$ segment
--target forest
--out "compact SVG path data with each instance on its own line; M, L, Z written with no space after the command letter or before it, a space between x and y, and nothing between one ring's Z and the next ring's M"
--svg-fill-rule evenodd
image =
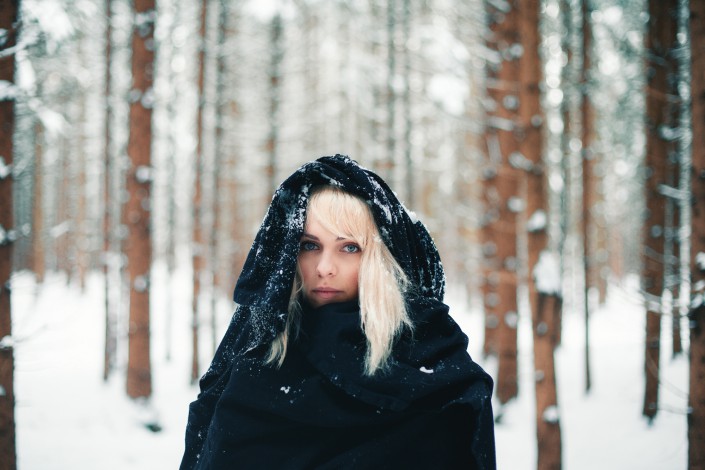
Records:
M125 459L98 465L103 468L171 468L180 461L187 408L234 311L231 291L278 183L304 162L326 155L345 154L381 175L426 225L441 253L450 293L448 301L470 339L472 356L492 374L499 468L705 468L705 8L705 1L685 0L0 0L0 470L35 468L92 468L70 436L94 434L96 449L115 432L115 447L130 447L134 435L142 440ZM618 423L608 397L623 394L637 435L631 436L636 451L620 460L620 448L589 447L589 441ZM581 407L606 413L574 433ZM57 454L42 437L42 428L67 436ZM72 405L111 414L69 421ZM629 377L628 392L620 388L619 376Z

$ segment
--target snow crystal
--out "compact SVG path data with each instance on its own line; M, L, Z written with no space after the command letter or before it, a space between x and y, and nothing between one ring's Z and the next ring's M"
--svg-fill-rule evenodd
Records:
M145 165L141 165L136 168L135 173L135 177L138 183L147 183L153 180L153 169L150 167Z
M4 157L0 156L0 180L7 178L12 172L12 165L9 165L5 163Z
M559 294L561 291L561 280L560 265L557 254L545 250L539 255L539 259L534 269L533 276L538 292L548 294Z
M513 311L510 311L505 314L504 318L505 324L511 328L515 328L517 327L519 318L517 313Z
M279 389L286 394L288 394L290 390L291 387L289 386L283 386Z
M0 339L0 350L4 350L13 348L14 346L14 342L13 338L9 335L7 335Z
M17 238L16 231L12 229L6 230L4 227L0 226L0 246L10 243L14 242Z
M700 252L696 254L695 259L695 263L700 271L705 271L705 254L704 252Z
M141 102L142 106L146 109L152 109L154 105L155 100L154 91L152 87L149 87L143 94L141 98Z
M408 208L404 207L404 209L411 220L412 223L416 224L419 220L417 214L413 211L409 210Z
M527 222L527 230L530 232L536 232L545 229L548 221L547 215L544 211L540 209L533 213Z
M524 210L525 206L525 202L522 198L518 197L511 197L507 202L507 206L510 211L514 213L518 213Z
M554 424L558 423L559 421L560 414L557 406L553 405L546 408L543 413L542 416L543 421L547 423Z
M424 373L429 374L435 373L433 369L426 368L425 366L421 366L419 370Z
M23 11L27 15L27 19L32 18L38 23L43 34L48 38L50 42L60 42L68 38L74 33L75 29L70 18L61 2L23 2Z
M1 385L0 386L0 396L6 396L6 392L5 388Z
M703 305L704 299L702 294L695 294L691 300L690 307L693 311L694 310L698 308Z
M6 101L13 100L17 98L19 94L19 90L17 86L12 83L8 81L0 80L0 101Z
M138 89L130 89L127 95L127 101L131 104L135 103L139 101L142 95L142 91Z
M133 286L134 290L137 292L144 292L147 290L149 281L147 277L145 276L137 276L134 281Z
M138 12L135 17L135 27L140 37L147 37L152 31L156 17L156 11L153 9L142 12Z
M50 109L42 108L37 113L43 127L49 135L54 136L61 134L63 130L67 127L67 123L63 115Z
M432 100L438 104L445 112L451 115L458 116L462 115L465 110L465 102L467 98L469 90L465 81L460 78L453 75L445 74L435 74L431 79L428 85L428 92Z
M539 322L536 327L536 331L537 335L541 336L545 335L548 331L548 326L546 322Z

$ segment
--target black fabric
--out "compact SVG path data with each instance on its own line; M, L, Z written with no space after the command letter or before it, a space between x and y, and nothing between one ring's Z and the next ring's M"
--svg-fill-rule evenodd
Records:
M278 468L289 469L328 468L446 468L495 469L494 433L491 403L492 379L467 355L467 339L443 305L444 276L437 251L423 225L413 219L382 180L347 157L325 157L302 167L278 188L234 290L238 308L209 369L200 381L201 393L190 407L182 469ZM316 310L305 306L300 336L291 340L283 366L278 369L262 364L271 338L283 327L310 188L320 184L335 184L369 202L384 241L416 287L407 297L407 307L415 327L396 341L388 368L370 377L363 374L365 343L356 302L326 305Z

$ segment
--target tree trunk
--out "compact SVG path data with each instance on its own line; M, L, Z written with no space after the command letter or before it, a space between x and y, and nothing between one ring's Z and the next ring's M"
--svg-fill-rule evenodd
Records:
M13 139L15 116L14 99L0 100L0 226L3 230L0 236L0 457L0 470L16 470L16 444L14 382L14 350L12 336L11 303L11 280L13 253L13 244L17 233L14 228L13 205ZM17 44L19 1L13 2L0 2L0 30L5 31L3 47L5 51L11 50ZM15 53L10 53L0 59L0 80L13 85L15 72Z
M218 301L221 297L220 287L221 247L219 240L222 224L221 208L225 201L221 196L223 179L229 175L221 170L225 161L227 149L225 143L226 135L225 126L227 109L226 80L227 80L226 43L229 13L228 1L222 0L218 3L220 7L218 24L216 85L215 108L216 112L215 123L214 162L212 176L213 191L212 204L212 220L210 236L209 263L212 275L211 292L211 306L210 310L211 318L211 342L213 354L217 347L219 338L217 324L218 317L217 312Z
M103 379L107 380L114 366L117 352L117 312L114 304L111 300L111 283L115 277L111 275L111 259L113 249L112 190L112 182L113 168L110 148L111 140L112 108L111 98L112 92L112 76L111 72L112 52L112 0L105 0L106 21L105 40L105 71L104 96L105 118L103 133L104 142L103 169L103 260L105 323L104 338L104 352Z
M574 153L571 147L571 140L575 137L573 129L574 103L575 90L574 79L573 40L575 28L573 19L574 15L572 0L561 0L560 6L563 29L561 39L561 45L566 57L566 62L561 71L561 86L564 96L561 105L561 113L563 125L560 141L561 155L562 155L560 169L563 185L560 195L560 233L558 243L558 253L560 257L560 268L561 278L564 271L567 256L565 247L572 224L573 178L572 165ZM562 333L562 308L556 326L556 346L561 345Z
M518 395L517 336L518 315L517 300L517 243L516 226L517 212L523 210L518 194L519 174L509 161L518 148L517 140L521 132L515 126L515 116L518 106L520 54L506 45L518 44L520 39L518 34L519 20L517 9L513 6L505 13L487 3L491 33L487 45L502 59L489 65L487 87L487 93L493 104L485 133L488 162L483 170L483 177L485 213L482 225L482 249L484 261L484 271L483 298L486 318L485 353L497 354L499 359L497 383L497 393L500 403L505 403Z
M595 156L593 152L593 143L595 139L594 118L594 109L591 98L592 26L590 20L593 9L590 0L582 0L583 62L580 81L582 88L581 103L582 139L582 223L584 290L583 295L584 304L585 362L585 392L590 391L592 383L591 376L590 353L590 290L596 286L594 265L595 259L595 245L593 208L596 200L596 187L594 171L595 165Z
M205 81L207 34L207 12L208 0L202 0L200 12L200 44L198 56L198 88L197 143L194 179L193 210L192 274L193 278L192 313L192 354L191 375L190 379L192 384L198 380L200 375L199 356L199 330L200 320L199 310L204 263L205 247L205 238L203 232L204 204L202 190L205 157L203 149L204 135L204 110L206 102Z
M387 66L386 89L386 114L387 119L386 123L387 135L385 152L381 155L377 166L380 176L387 181L392 181L394 174L397 135L396 130L397 123L396 106L397 99L394 82L396 78L396 57L395 42L397 15L396 0L386 0L387 6L386 22L387 36Z
M32 218L32 240L31 244L32 260L31 264L37 283L43 283L46 274L45 235L44 187L45 183L44 178L44 161L43 157L44 133L42 126L38 120L34 127L35 131L34 136L35 141L34 152L34 188Z
M643 407L643 414L651 421L657 415L661 321L661 298L664 289L665 259L665 198L660 191L660 186L666 183L666 165L674 142L663 134L664 129L674 128L675 124L677 93L675 86L677 74L677 65L672 53L677 41L677 0L649 0L649 18L646 40L646 134L646 216L642 230L644 248L642 274L643 289L646 297L646 321L645 366L646 383Z
M272 19L270 27L270 53L269 86L269 122L270 128L267 140L266 149L268 153L268 163L266 169L266 175L268 178L268 187L267 202L276 189L278 184L277 178L278 150L280 127L280 120L279 116L280 112L281 88L281 65L283 58L284 51L283 36L283 22L281 14L277 13Z
M128 227L128 238L126 246L130 288L128 364L127 375L127 393L131 398L150 397L152 392L150 353L150 272L152 252L151 239L150 193L153 170L151 165L152 109L153 99L154 59L153 35L156 18L155 0L134 0L135 22L132 40L132 90L140 94L130 104L129 120L130 124L127 151L131 164L127 176L128 200L126 206L126 219Z
M559 285L550 284L553 277L547 270L557 270L559 265L548 249L548 207L547 176L543 162L543 124L545 120L541 106L540 85L542 81L542 62L539 56L540 41L539 24L539 0L522 0L520 9L521 27L521 37L524 53L521 59L521 84L519 116L523 137L520 142L519 151L526 160L524 167L527 184L526 207L527 213L528 271L533 274L529 283L533 327L537 442L537 470L557 470L561 468L562 455L560 423L558 409L554 353L557 336L557 327L562 305ZM560 279L560 275L555 275L555 279ZM538 266L540 256L542 265Z
M403 100L404 120L404 136L403 141L404 149L406 202L407 206L411 208L415 207L415 187L412 137L413 125L413 113L411 99L411 53L409 49L408 44L411 39L411 26L410 28L411 7L410 0L403 0L402 29L402 36L404 45L403 52L403 66L404 88L402 100Z
M692 193L691 244L691 306L689 314L691 327L690 334L690 371L688 429L689 450L688 455L688 470L705 470L705 2L690 1L691 57L692 137L692 171L690 181Z

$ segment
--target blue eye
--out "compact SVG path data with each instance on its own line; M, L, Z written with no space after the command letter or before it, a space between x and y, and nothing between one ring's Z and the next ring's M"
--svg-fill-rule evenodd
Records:
M317 249L318 248L317 244L314 243L310 241L305 241L301 242L300 247L301 251L312 251Z
M361 249L358 245L352 244L348 244L343 247L343 250L348 253L357 253L361 251Z

